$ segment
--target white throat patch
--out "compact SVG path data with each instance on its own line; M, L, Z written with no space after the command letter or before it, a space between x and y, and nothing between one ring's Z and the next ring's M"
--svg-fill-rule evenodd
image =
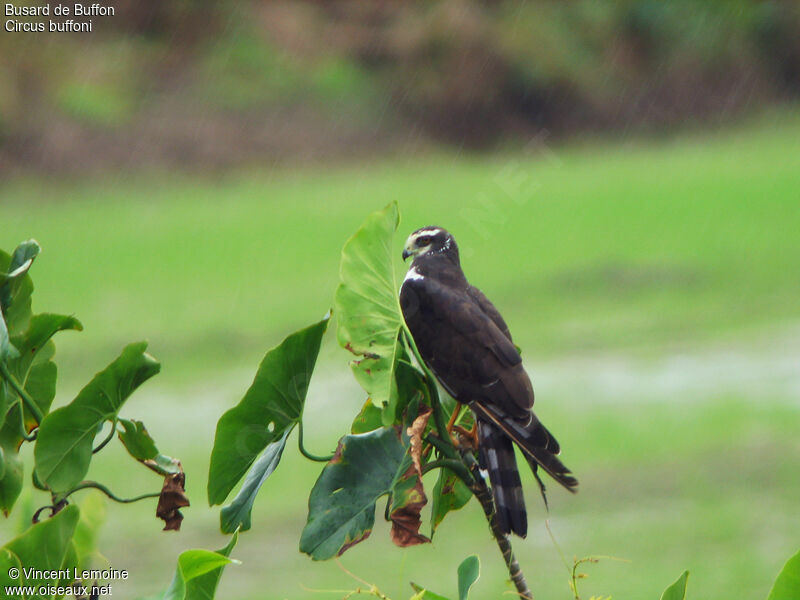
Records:
M408 271L404 279L404 282L410 280L421 280L425 277L417 271L415 267L411 267Z

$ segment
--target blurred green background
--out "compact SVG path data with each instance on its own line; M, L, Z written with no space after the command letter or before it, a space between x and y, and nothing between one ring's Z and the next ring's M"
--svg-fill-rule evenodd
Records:
M552 487L550 515L544 513L531 477L524 476L532 525L529 538L514 545L535 596L569 599L567 561L592 554L619 557L586 567L580 594L653 599L687 567L692 598L764 597L784 560L800 546L800 368L800 72L799 9L792 2L479 2L391 3L360 1L239 3L118 1L116 17L96 20L92 35L10 34L0 35L0 247L6 250L33 236L44 249L34 268L34 310L75 313L86 329L57 339L62 405L129 341L146 338L164 370L131 398L122 415L143 419L164 452L182 458L192 503L180 534L162 533L149 504L109 505L100 548L112 567L131 571L130 581L114 583L114 594L128 599L152 595L168 586L178 552L189 547L221 548L217 510L205 507L206 475L216 419L242 396L265 350L329 310L337 281L339 250L368 213L397 200L403 217L395 246L400 277L402 241L411 230L432 223L449 228L460 244L465 272L502 310L522 350L537 392L537 413L560 438L564 459L582 482L576 498ZM243 535L219 588L221 598L340 598L360 585L334 563L315 563L297 551L310 489L320 468L289 451L257 501L252 530ZM396 600L411 595L411 581L453 595L456 565L473 551L483 560L476 597L494 597L508 588L502 563L476 503L448 517L429 547L394 549L380 518L372 537L344 555L340 564ZM348 356L328 334L307 403L308 445L319 454L331 450L365 400L347 369ZM153 487L153 478L116 449L101 454L92 474L123 496ZM5 540L45 497L26 498L0 529Z

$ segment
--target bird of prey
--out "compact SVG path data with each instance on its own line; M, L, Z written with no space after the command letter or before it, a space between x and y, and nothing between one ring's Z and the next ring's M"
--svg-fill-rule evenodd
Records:
M575 492L578 484L571 472L557 457L560 451L558 442L533 413L534 391L506 323L496 308L479 289L469 284L461 268L458 248L452 235L441 227L428 226L413 232L407 239L402 258L414 257L400 290L400 302L403 315L423 360L446 391L460 404L466 404L472 409L476 423L480 467L488 472L495 502L497 522L505 534L512 532L522 537L527 534L527 520L520 478L516 463L513 444L519 447L533 471L544 497L544 486L537 472L539 466L569 491Z

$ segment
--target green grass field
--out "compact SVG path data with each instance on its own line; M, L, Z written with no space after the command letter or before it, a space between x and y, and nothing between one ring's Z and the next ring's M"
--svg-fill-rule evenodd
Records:
M800 437L800 328L800 118L796 112L774 113L731 130L658 140L557 146L484 157L444 154L355 166L247 172L224 176L156 174L73 181L17 180L0 185L0 247L9 250L20 240L35 236L44 249L34 268L34 310L74 313L84 322L85 332L63 334L58 342L62 382L58 402L65 402L127 342L147 337L164 370L130 400L122 414L143 419L163 451L182 458L192 503L180 534L159 533L151 505L110 506L101 548L113 566L131 571L131 581L114 586L115 595L130 597L155 593L169 583L178 551L190 547L222 547L215 510L205 507L205 481L216 419L243 394L263 353L293 330L317 319L331 306L341 246L369 212L397 199L403 216L396 243L398 275L403 238L413 229L432 223L449 228L460 242L464 271L504 312L535 380L538 413L561 440L565 460L582 482L576 498L552 487L549 523L561 551L551 541L532 477L524 477L532 525L528 539L514 545L537 598L571 598L563 556L611 555L631 562L607 560L587 567L580 594L653 599L686 568L691 569L690 598L763 598L784 560L800 547ZM309 491L320 468L288 453L256 504L253 530L243 535L234 555L244 562L227 570L219 596L226 598L340 598L359 585L334 563L313 563L297 551ZM478 552L483 565L475 597L490 598L507 589L501 561L475 503L447 518L432 545L402 551L391 546L381 517L371 539L347 552L341 564L396 600L410 596L409 580L455 596L455 567L469 553ZM347 376L346 357L329 334L308 402L309 445L320 452L332 449L365 398ZM94 474L124 495L159 483L116 450L101 458ZM7 535L19 520L14 515L0 531Z

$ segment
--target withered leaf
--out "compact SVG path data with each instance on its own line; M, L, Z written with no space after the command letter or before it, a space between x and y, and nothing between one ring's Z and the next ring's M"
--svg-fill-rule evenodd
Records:
M412 464L403 476L395 485L392 492L392 503L389 517L392 522L390 535L393 542L400 547L406 547L430 542L429 538L419 533L421 522L420 514L427 501L422 484L421 478L416 472L416 467Z
M166 475L158 503L156 512L156 516L165 521L165 525L164 530L180 530L181 523L184 517L178 509L184 507L188 507L190 503L185 491L185 475L182 471L178 473Z
M392 522L391 539L397 546L404 547L430 542L429 538L419 533L421 522L421 511L428 501L422 484L422 475L421 462L423 445L422 437L431 414L431 409L426 407L416 418L406 432L410 439L410 454L412 462L401 478L396 482L392 490L392 503L389 517Z
M407 428L406 433L410 438L411 454L414 468L417 474L421 476L422 437L433 410L428 407L424 407L420 413L413 422L411 426Z

